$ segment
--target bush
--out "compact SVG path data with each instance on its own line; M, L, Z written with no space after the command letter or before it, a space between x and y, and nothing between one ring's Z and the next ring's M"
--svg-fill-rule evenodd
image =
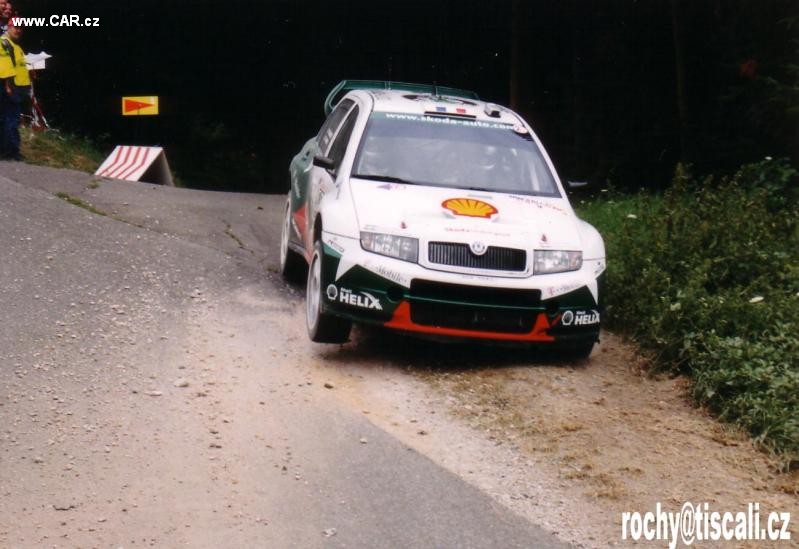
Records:
M743 167L731 177L694 179L679 166L671 187L661 196L641 194L627 198L612 193L581 208L581 216L598 227L606 240L608 260L608 322L655 352L659 364L690 374L694 381L694 396L724 419L742 424L760 442L784 455L788 464L799 462L799 197L796 171L785 161L767 161Z

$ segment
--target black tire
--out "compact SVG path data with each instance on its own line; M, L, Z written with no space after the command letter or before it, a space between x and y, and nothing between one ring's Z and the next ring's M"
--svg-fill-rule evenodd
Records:
M314 250L308 270L306 293L306 324L309 336L312 341L320 343L345 343L349 338L352 322L346 319L322 312L322 304L325 297L321 282L322 264L324 257L322 243L318 240L314 246Z
M283 278L289 282L296 283L301 283L306 272L307 265L303 257L289 247L289 237L291 229L291 210L290 201L288 201L286 206L284 219L282 229L280 245L280 263L279 270Z
M577 342L564 349L563 354L564 358L572 360L587 360L591 355L595 342L592 340L586 341Z

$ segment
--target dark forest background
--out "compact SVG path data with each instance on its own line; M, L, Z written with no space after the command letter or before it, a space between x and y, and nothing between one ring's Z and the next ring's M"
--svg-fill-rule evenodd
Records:
M115 143L163 144L173 169L187 186L257 192L282 192L288 188L287 167L292 156L323 123L322 100L333 85L342 78L388 79L449 85L475 90L484 99L512 106L531 122L552 156L562 177L630 188L665 186L679 161L691 162L697 173L724 171L765 156L799 158L799 20L796 0L712 0L408 1L180 1L18 0L21 16L69 14L100 18L100 28L29 28L22 41L27 52L45 50L54 56L37 82L37 94L53 127L93 138L108 153ZM161 117L121 117L122 95L160 95Z

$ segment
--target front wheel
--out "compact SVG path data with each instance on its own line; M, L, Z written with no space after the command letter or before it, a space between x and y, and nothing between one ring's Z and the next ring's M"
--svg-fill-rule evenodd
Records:
M322 291L322 270L324 257L323 246L320 241L316 241L308 272L306 295L306 322L309 336L312 341L322 343L343 343L348 340L352 325L351 321L323 312L322 305L324 297Z
M573 344L563 350L561 356L568 360L576 360L578 361L587 360L591 354L595 343L593 340L589 340Z

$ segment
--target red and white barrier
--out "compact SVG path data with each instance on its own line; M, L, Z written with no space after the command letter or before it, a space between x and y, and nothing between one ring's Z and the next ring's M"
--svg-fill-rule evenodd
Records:
M100 166L94 174L98 176L131 181L142 181L173 186L174 185L163 147L132 146L118 145L114 150Z

